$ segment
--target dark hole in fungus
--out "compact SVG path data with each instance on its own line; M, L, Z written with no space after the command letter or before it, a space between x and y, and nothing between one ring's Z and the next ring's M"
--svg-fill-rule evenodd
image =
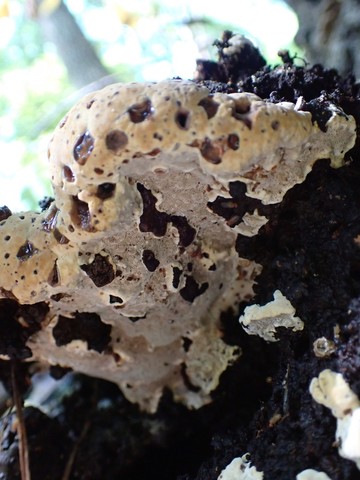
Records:
M186 337L182 337L183 348L185 352L188 352L193 342L190 338Z
M116 184L110 183L104 183L100 185L99 185L97 189L96 196L99 198L104 200L112 197L114 194L116 188Z
M122 304L123 303L123 299L120 297L112 295L111 296L110 294L109 299L110 304L118 303Z
M49 276L48 281L49 285L51 286L55 286L59 284L59 276L57 266L57 261L56 263L55 261L54 266Z
M146 313L144 316L136 317L137 316L128 317L128 318L131 322L135 323L140 320L143 319L147 318L146 317Z
M49 308L45 302L36 303L31 305L20 305L13 299L8 298L4 299L0 299L0 353L7 356L11 359L23 360L32 356L31 350L26 346L26 342L30 336L37 332L41 329L41 324L45 319L48 312ZM5 290L0 293L4 294Z
M106 143L106 147L110 150L117 152L126 146L128 142L128 138L124 131L117 130L113 130L107 134L105 141Z
M199 392L200 390L200 388L195 386L191 381L187 373L186 368L186 364L184 363L182 363L180 368L180 372L183 379L185 385L188 389L190 391L195 392Z
M237 150L239 149L240 141L239 136L236 134L230 134L227 141L229 148L233 150Z
M177 125L180 129L187 130L189 129L190 123L190 112L183 108L181 108L176 112L175 117L175 121Z
M196 234L196 230L190 225L185 217L172 215L171 214L170 219L171 223L177 228L179 235L179 245L185 247L189 246L194 240Z
M213 164L218 164L222 162L220 148L214 144L212 142L207 136L201 144L200 149L200 151L201 155L208 161Z
M0 208L0 221L3 221L10 217L13 214L7 206L3 206L1 207Z
M74 159L81 165L84 165L90 156L94 148L94 139L87 130L84 134L79 137L74 147L73 152Z
M90 232L95 230L90 223L91 217L89 210L89 207L87 203L80 200L76 195L72 197L73 202L73 206L71 212L71 217L73 221L76 225L80 227L84 230Z
M38 251L31 242L27 241L19 248L19 249L16 255L17 258L21 261L25 261L32 257L32 256L38 252Z
M182 270L181 269L177 267L173 267L173 277L172 284L175 289L176 289L179 287L181 275L182 274Z
M198 284L192 276L186 276L185 286L180 290L180 294L183 299L191 303L199 296L201 295L208 289L209 285L207 282L200 285Z
M278 130L278 129L280 125L279 121L274 121L271 123L271 127L274 131Z
M97 287L101 287L106 285L110 283L114 280L115 276L115 272L113 267L108 258L103 256L99 254L96 254L94 260L91 264L87 265L81 265L80 267L89 277Z
M154 272L156 270L160 263L158 259L156 259L155 254L150 250L145 249L147 250L144 250L142 256L142 260L145 266L150 272Z
M57 222L57 219L59 212L58 208L54 204L49 211L45 218L42 222L42 226L43 230L47 232L51 232L55 227Z
M74 182L75 180L75 176L71 169L67 166L64 166L63 169L63 175L66 181L70 182Z
M155 236L160 237L165 235L167 228L168 216L165 212L161 212L156 209L156 204L157 200L150 190L143 186L142 184L138 183L137 188L142 198L143 204L143 212L140 218L139 228L141 232L152 232Z
M129 107L128 112L130 119L133 123L140 123L144 121L148 116L152 114L154 110L152 106L151 102L149 99L145 99L143 102L135 104Z
M198 104L199 106L203 107L207 115L208 119L212 118L216 115L219 105L217 102L215 102L211 96L202 99Z
M81 340L87 343L89 349L94 350L100 353L103 352L111 340L111 326L102 322L100 316L95 313L76 312L74 318L69 318L60 315L52 333L57 346L63 346L74 340Z
M102 175L104 172L104 170L99 168L94 168L94 172L99 175Z
M62 234L61 233L56 227L53 231L53 233L54 237L59 244L67 244L69 243L69 239Z

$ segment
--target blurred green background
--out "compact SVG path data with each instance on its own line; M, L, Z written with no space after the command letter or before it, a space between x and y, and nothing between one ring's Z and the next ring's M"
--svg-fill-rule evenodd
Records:
M280 0L224 0L220 2L209 0L66 0L0 0L0 206L6 204L14 211L38 208L38 202L44 195L51 195L51 188L47 176L47 147L52 129L70 107L85 93L116 81L158 80L175 76L193 78L196 58L215 58L216 50L211 44L226 29L247 35L260 49L270 63L278 63L277 50L285 48L300 53L293 40L298 28L297 16Z

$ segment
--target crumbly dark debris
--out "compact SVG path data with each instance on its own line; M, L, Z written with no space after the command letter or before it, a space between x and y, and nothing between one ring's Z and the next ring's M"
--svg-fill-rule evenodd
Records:
M210 80L222 83L236 83L239 79L248 77L267 64L257 48L249 43L244 43L241 50L232 55L226 54L225 49L231 46L229 42L233 36L232 31L225 31L222 36L221 40L216 40L213 44L217 47L218 53L218 62L206 60L197 60L197 76L199 80Z
M31 357L32 354L30 348L26 344L29 337L41 329L41 323L44 321L49 309L48 305L44 302L39 303L32 305L19 305L16 300L8 299L0 299L0 354L7 356L13 360L23 360Z
M106 285L112 282L115 277L115 273L114 268L107 257L100 254L96 254L94 260L88 265L81 265L81 269L85 272L98 288Z
M6 206L2 206L1 208L0 206L0 221L3 221L10 217L12 214L10 209Z
M19 248L19 249L16 255L17 258L21 261L25 261L32 257L33 255L37 253L37 249L36 248L31 242L27 241Z
M57 346L63 346L68 344L74 340L81 340L87 343L87 347L100 353L105 350L111 339L111 326L107 324L103 323L99 315L95 313L76 312L73 318L66 317L60 315L56 324L53 330L53 336Z
M53 201L54 201L54 198L49 196L45 196L42 200L39 201L39 204L41 211L42 212L48 209Z

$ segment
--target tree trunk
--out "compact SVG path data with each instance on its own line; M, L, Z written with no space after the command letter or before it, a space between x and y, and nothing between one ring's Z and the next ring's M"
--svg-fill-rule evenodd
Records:
M342 74L354 73L356 77L360 77L360 53L358 48L360 40L360 4L358 0L285 0L294 9L299 18L299 29L296 39L297 43L305 49L307 60L311 63L321 63L327 67L335 67Z
M56 9L44 14L40 14L38 19L46 39L55 45L59 56L65 64L71 82L76 88L80 88L91 83L96 82L105 77L109 77L109 73L103 65L97 55L93 47L84 35L74 17L63 2L62 0ZM109 79L104 83L112 83Z

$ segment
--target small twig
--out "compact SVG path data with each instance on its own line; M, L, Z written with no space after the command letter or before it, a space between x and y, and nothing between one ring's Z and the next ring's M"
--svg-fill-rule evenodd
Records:
M20 468L21 480L31 480L31 477L29 461L29 451L26 430L23 413L23 400L21 395L20 395L16 377L16 363L12 361L11 370L11 378L13 394L13 399L15 406L16 410L16 414L18 421L18 426L17 430L19 442L19 460Z
M76 457L78 449L81 443L87 434L91 425L91 421L90 419L86 421L78 438L74 445L73 449L70 453L68 460L66 464L64 472L62 477L61 480L69 480Z

